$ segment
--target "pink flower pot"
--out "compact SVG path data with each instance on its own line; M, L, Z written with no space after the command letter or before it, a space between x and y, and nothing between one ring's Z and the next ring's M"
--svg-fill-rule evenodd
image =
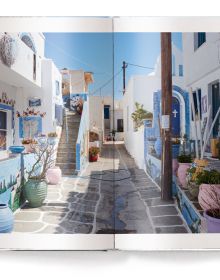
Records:
M56 166L54 167L53 167L49 169L48 170L46 176L48 183L51 184L55 185L59 183L61 181L62 173L60 168Z
M186 174L187 176L187 169L190 167L191 163L179 163L179 165L177 173L179 181L182 187L185 188L187 187Z
M211 209L218 209L220 206L218 202L219 200L220 202L220 186L219 184L217 185L201 184L200 186L198 200L201 207L204 211ZM217 194L218 201L217 202L215 198Z
M23 144L23 145L25 148L25 152L28 153L32 153L33 152L33 148L31 144Z
M179 166L179 164L177 160L178 159L173 159L172 161L172 165L173 175L176 175L177 170Z

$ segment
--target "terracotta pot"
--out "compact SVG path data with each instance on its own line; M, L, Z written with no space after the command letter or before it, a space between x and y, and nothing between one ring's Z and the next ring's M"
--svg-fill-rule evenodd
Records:
M203 215L204 215L205 219L206 219L207 231L209 233L220 233L220 218L216 218L211 216L208 210L206 210Z
M175 158L173 159L172 160L172 165L173 175L176 175L177 169L178 171L179 164L176 158Z
M187 182L186 178L187 174L187 169L190 167L191 163L179 163L179 165L177 173L179 181L182 187L185 188L187 187Z
M23 144L23 145L25 148L25 152L28 153L32 153L33 151L33 149L32 144Z
M215 196L215 192L218 196L220 202L220 186L219 184L217 185L201 184L199 189L199 193L198 200L200 205L202 209L206 211L206 210L219 208L220 206L216 201L214 198Z
M49 169L48 170L46 176L48 183L51 184L55 185L59 183L60 182L62 177L62 173L60 167L55 166Z
M98 155L89 155L89 161L92 162L96 162L98 159Z

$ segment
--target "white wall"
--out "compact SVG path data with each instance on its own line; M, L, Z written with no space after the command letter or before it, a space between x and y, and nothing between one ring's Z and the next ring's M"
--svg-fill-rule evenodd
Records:
M186 86L190 86L198 80L203 78L211 72L216 69L220 67L220 33L206 33L206 42L199 47L198 49L194 50L194 33L183 33L183 54L185 73L185 80Z
M148 75L140 75L132 76L129 81L127 86L126 91L123 97L123 106L124 110L123 114L124 122L124 137L125 145L127 150L134 158L140 165L144 160L144 149L140 150L139 145L143 145L139 142L142 141L137 137L142 137L143 139L141 132L134 132L134 124L131 115L135 110L135 102L138 102L139 104L143 104L144 109L153 113L153 97L155 91L161 90L161 59L159 55L155 65L155 70ZM175 57L173 67L174 71L172 76L173 84L178 86L184 89L184 77L179 77L179 65L183 65L182 52L172 43L172 55ZM184 67L183 69L183 75L184 73ZM141 153L137 151L142 151Z
M46 116L42 120L42 133L46 134L49 132L53 132L57 130L55 118L55 104L59 104L62 105L62 100L61 79L61 75L58 70L50 59L42 59L42 88L36 89L38 88L17 88L16 94L16 100L17 100L16 104L15 109L21 112L28 107L28 99L35 97L41 98L42 102L42 105L35 108L41 112L46 112ZM18 118L16 121L16 143L21 143L19 142L23 139L19 139L18 133L19 129ZM60 95L56 97L56 86L55 81L58 80L60 85Z
M76 94L74 93L80 93L85 92L85 82L84 71L82 70L69 70L70 78L70 93Z
M33 73L34 57L33 59L34 54L32 50L22 41L21 40L17 33L11 33L9 34L15 38L16 38L18 47L17 50L17 54L16 59L13 65L9 68L9 67L5 65L0 61L0 68L1 74L0 79L3 81L15 86L27 86L28 82L40 87L41 85L41 61L40 57L36 54L36 81L34 78ZM0 33L0 39L4 34L5 33ZM21 79L22 76L25 79Z

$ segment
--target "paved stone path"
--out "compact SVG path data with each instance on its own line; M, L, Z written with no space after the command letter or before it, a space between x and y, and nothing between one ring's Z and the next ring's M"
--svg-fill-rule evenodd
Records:
M186 233L187 229L176 206L173 201L166 203L160 200L160 190L149 178L143 170L137 168L133 160L126 151L123 144L114 144L114 150L112 144L107 144L103 146L102 155L97 163L90 163L88 167L81 177L75 178L70 176L62 178L62 182L58 185L49 185L47 199L41 208L29 208L27 204L15 214L15 223L14 232L20 232L43 233L150 233ZM117 171L112 172L113 169Z

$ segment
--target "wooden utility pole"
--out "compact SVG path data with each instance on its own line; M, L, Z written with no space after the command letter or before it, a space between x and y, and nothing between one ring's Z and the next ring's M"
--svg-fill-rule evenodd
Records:
M161 198L164 200L168 200L172 199L172 157L171 128L172 104L172 62L171 39L171 33L161 33L161 75L162 95L161 100L162 98L162 119L161 123L162 135L162 145L161 182Z

